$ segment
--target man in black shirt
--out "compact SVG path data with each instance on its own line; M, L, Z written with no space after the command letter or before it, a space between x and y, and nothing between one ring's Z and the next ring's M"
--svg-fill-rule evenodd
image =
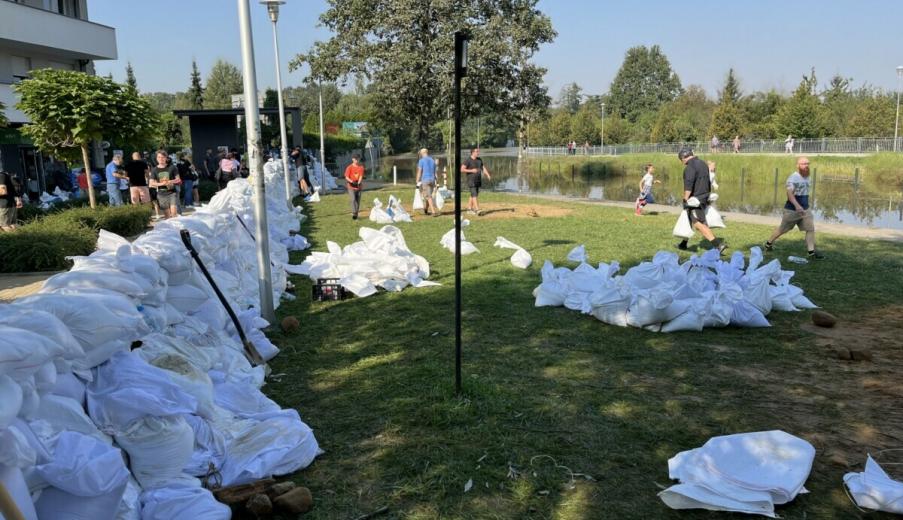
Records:
M17 210L22 207L23 203L15 180L12 173L0 170L0 231L11 231L15 229L17 221Z
M157 165L152 168L150 172L149 181L150 187L156 189L159 208L163 210L166 218L172 218L177 216L178 208L178 196L176 190L176 186L182 183L176 167L172 165L168 164L168 157L165 151L158 151L156 156L157 160Z
M683 208L687 212L691 225L697 230L722 253L726 250L726 245L716 238L706 222L705 215L708 205L709 197L711 190L711 185L708 167L706 163L694 155L690 148L684 147L678 152L678 157L685 166L683 177L684 181ZM688 239L685 239L678 244L678 249L687 250Z
M147 179L149 168L139 152L132 153L132 160L123 167L129 179L129 191L132 204L143 204L151 202Z
M205 179L209 180L213 180L215 176L216 171L219 166L219 162L220 158L215 155L211 149L207 149L205 154L203 166L204 166Z
M467 185L470 190L470 197L468 205L468 209L471 214L482 215L479 207L478 198L483 174L486 174L487 179L491 179L490 173L479 156L480 152L479 148L473 148L470 155L461 166L461 173L466 174Z

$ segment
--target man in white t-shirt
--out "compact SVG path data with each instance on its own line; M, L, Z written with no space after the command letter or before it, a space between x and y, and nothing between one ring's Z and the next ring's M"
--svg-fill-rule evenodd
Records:
M635 205L635 214L638 216L642 214L643 207L647 204L651 204L655 202L652 192L653 184L657 183L660 184L660 181L654 179L654 166L650 163L644 167L644 174L639 184L640 194L636 200Z
M815 248L815 232L814 219L810 209L809 197L810 191L810 160L806 157L799 157L797 161L797 170L789 176L786 183L787 201L784 207L781 222L772 235L764 244L766 251L772 251L774 243L779 237L796 227L805 232L805 239L809 259L823 259L824 255Z

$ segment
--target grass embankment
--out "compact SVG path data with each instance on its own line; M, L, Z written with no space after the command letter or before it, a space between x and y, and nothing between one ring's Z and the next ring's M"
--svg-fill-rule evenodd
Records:
M788 265L811 300L843 318L834 338L817 335L808 328L809 313L771 313L772 329L712 329L699 333L662 334L613 327L565 308L534 308L532 294L545 258L561 266L569 249L584 242L592 262L619 260L626 269L662 249L673 250L673 215L633 216L629 210L581 204L572 205L489 193L480 200L496 209L527 205L560 217L506 218L506 211L475 218L465 234L482 252L464 258L464 396L454 397L454 308L453 255L439 246L439 237L454 225L450 215L400 225L410 249L428 259L439 287L328 303L310 303L310 281L293 276L299 298L280 307L279 316L296 315L302 320L300 333L271 335L283 351L272 363L274 378L264 389L283 406L296 407L312 427L326 453L293 479L313 490L316 507L305 519L354 518L388 505L390 518L586 518L724 518L704 511L670 511L655 495L668 481L667 458L720 434L781 428L811 441L819 452L805 494L778 510L784 518L852 518L858 515L842 491L843 460L861 467L867 453L903 443L903 414L899 412L903 292L903 245L821 236L820 245L829 259L804 266ZM350 220L347 197L336 195L309 206L302 230L317 251L325 251L327 239L345 245L358 239L358 228L373 223ZM770 228L732 223L719 233L737 250L762 243ZM516 269L508 262L512 251L491 247L499 234L530 250L535 263L527 270ZM846 342L873 350L875 362L837 361L832 348ZM801 233L796 232L778 244L777 256L804 253ZM365 208L375 195L385 200L390 191L364 193ZM412 187L394 192L410 203ZM292 253L295 264L307 253Z

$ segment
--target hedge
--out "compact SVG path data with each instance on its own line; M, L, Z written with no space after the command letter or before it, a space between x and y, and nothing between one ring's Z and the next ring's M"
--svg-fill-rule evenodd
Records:
M153 209L149 205L112 207L100 206L95 209L87 208L75 208L56 212L30 221L18 227L15 231L0 233L0 272L7 273L59 270L68 269L72 265L65 257L87 255L94 251L99 230L104 229L126 237L137 235L146 229Z

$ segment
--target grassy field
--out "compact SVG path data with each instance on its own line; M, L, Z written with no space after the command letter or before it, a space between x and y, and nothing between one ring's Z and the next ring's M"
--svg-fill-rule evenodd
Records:
M453 255L439 246L439 237L454 225L448 206L442 219L417 216L414 223L400 225L410 249L431 261L432 278L444 286L328 303L310 303L310 281L295 276L298 299L279 308L279 316L297 315L302 323L299 333L270 335L283 351L271 364L273 375L264 390L281 405L295 407L313 428L325 453L309 468L290 477L313 490L316 506L304 519L357 518L387 505L386 518L523 519L672 518L689 519L734 517L702 511L671 511L655 495L668 484L667 459L680 451L700 446L713 435L780 428L811 441L818 453L807 487L811 492L777 511L788 520L858 518L860 514L848 500L841 485L844 472L861 469L867 453L903 445L900 370L903 365L903 245L821 235L819 244L829 259L797 268L794 280L814 302L843 318L837 329L811 329L809 313L771 313L772 329L710 329L700 333L661 334L613 327L565 308L534 308L532 294L545 258L561 266L569 249L583 242L592 262L618 260L626 268L674 246L672 215L633 216L629 210L592 205L558 203L499 194L480 197L491 214L475 218L465 234L482 252L464 258L464 396L454 396L454 308ZM302 231L321 252L329 239L343 245L358 240L358 228L373 223L350 220L347 197L335 195L309 206ZM732 248L744 249L762 243L770 228L730 223L721 234ZM527 247L535 261L528 270L515 269L509 262L511 251L491 247L497 235ZM872 349L874 362L839 361L833 351L842 344ZM778 243L776 256L804 253L801 233ZM365 209L376 195L384 200L391 191L365 192ZM397 192L409 203L412 187ZM307 253L293 253L294 264Z

